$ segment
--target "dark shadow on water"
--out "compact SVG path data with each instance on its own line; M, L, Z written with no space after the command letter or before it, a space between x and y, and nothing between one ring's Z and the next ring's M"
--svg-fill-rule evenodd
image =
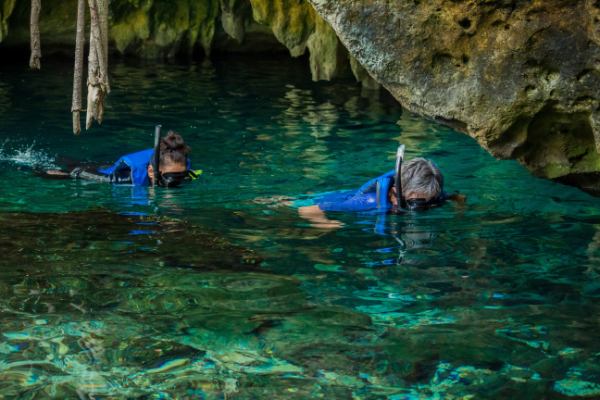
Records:
M248 270L259 268L260 258L254 252L236 246L212 233L183 221L152 216L118 214L107 211L99 210L86 212L56 213L0 213L0 248L5 257L0 261L0 265L23 267L22 273L33 273L36 265L44 264L53 257L60 257L63 261L53 266L63 271L71 267L81 269L84 265L94 270L95 260L113 259L122 263L150 260L164 265L193 267L205 270L209 269Z

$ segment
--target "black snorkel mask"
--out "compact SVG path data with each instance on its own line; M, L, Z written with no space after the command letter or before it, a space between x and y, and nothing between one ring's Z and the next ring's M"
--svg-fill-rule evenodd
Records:
M180 186L188 177L189 179L189 174L186 170L186 172L163 173L159 173L157 181L157 184L162 187L167 187L171 188Z
M162 173L159 168L160 162L160 143L161 125L155 125L154 151L152 161L152 165L155 179L153 181L153 186L157 185L163 187L179 187L187 178L195 178L195 174L190 171L180 172ZM187 166L187 159L186 164Z
M403 199L403 208L404 208L410 211L423 211L435 207L439 206L443 204L445 200L445 196L442 195L432 199L428 200L422 198L412 199L407 200Z
M410 211L422 211L442 205L446 199L447 196L442 191L442 194L434 198L427 200L422 198L412 199L405 199L402 195L402 187L401 170L405 151L405 147L402 143L397 150L395 170L394 183L396 191L395 195L396 199L396 206L393 206L392 213L397 214L401 214Z

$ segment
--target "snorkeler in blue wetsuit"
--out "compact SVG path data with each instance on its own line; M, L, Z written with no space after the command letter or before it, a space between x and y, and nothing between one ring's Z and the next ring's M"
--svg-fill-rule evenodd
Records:
M404 146L400 146L397 155L396 169L368 181L358 189L329 193L317 196L310 200L310 205L301 205L298 209L300 216L312 222L314 225L327 228L340 226L339 222L327 219L325 212L358 212L399 213L407 211L423 210L441 205L452 196L447 196L443 189L444 182L443 175L435 163L424 158L415 158L403 164Z
M196 178L200 171L191 171L191 163L188 157L190 149L184 142L181 136L173 131L169 131L167 136L160 138L160 127L157 127L155 145L154 149L148 149L128 154L119 158L112 166L105 168L95 168L77 167L68 172L59 170L44 171L44 176L52 178L72 178L139 186L157 185L167 187L175 187L187 180Z

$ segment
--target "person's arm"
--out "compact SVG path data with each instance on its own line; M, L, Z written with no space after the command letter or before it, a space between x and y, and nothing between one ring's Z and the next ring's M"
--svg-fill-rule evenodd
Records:
M91 180L91 181L111 183L111 179L107 176L102 174L91 171L86 171L85 169L78 167L70 172L70 176L75 179Z
M47 179L71 179L71 177L69 173L65 171L55 169L51 170L46 170L36 169L38 170L34 170L34 174L40 177Z
M65 171L61 170L52 170L38 171L36 174L44 178L51 179L78 179L89 180L99 182L110 182L110 178L105 175L91 171L87 171L80 167L76 167L70 172Z
M313 227L321 229L337 229L343 226L342 222L335 220L328 219L324 211L320 209L319 205L308 206L300 207L298 210L300 217L310 222Z

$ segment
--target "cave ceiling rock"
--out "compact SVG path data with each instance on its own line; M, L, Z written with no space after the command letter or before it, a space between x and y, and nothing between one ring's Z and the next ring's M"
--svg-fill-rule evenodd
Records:
M495 157L517 159L537 175L576 184L580 176L586 176L585 190L593 186L600 194L600 127L598 121L600 90L600 1L533 0L529 1L505 0L432 0L427 2L374 0L369 1L355 0L310 0L318 14L328 22L351 55L407 109L449 125L472 136Z
M147 59L168 58L185 53L192 55L198 46L209 56L215 45L215 38L218 33L231 38L239 45L244 46L246 37L252 34L256 36L246 47L258 44L267 49L273 47L264 41L279 43L287 49L292 57L300 57L308 53L313 80L329 80L353 74L365 88L377 89L378 85L356 57L350 57L331 26L317 14L308 0L112 0L110 4L110 40L119 53ZM40 22L42 40L49 50L53 45L64 48L74 46L75 28L76 0L44 0ZM4 41L13 46L24 46L29 41L28 22L29 5L27 1L0 0L0 42ZM272 39L265 38L272 34Z

